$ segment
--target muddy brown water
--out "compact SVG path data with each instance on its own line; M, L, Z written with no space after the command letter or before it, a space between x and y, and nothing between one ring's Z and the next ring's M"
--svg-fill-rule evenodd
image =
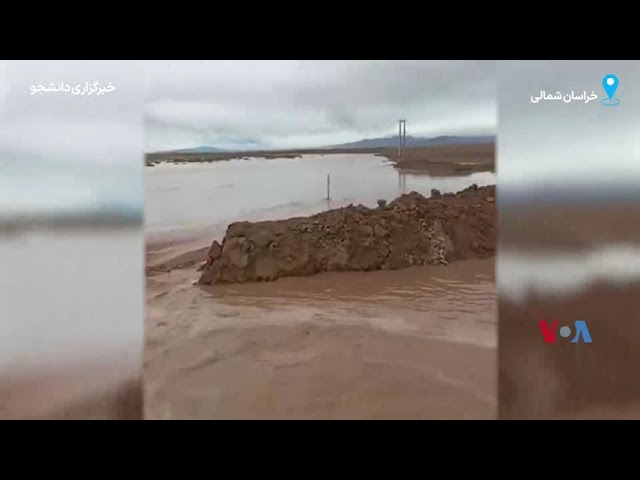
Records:
M638 333L638 315L640 311L640 248L634 243L610 243L589 249L548 251L525 251L499 250L497 266L499 301L499 419L640 419L640 385L636 380L638 363L640 359L640 337ZM555 343L545 343L539 326L539 320L558 321ZM583 320L589 330L592 343L570 343L575 334L575 320ZM564 326L572 329L571 338L562 338L557 332Z
M145 372L145 416L157 419L285 419L496 418L496 304L493 259L456 262L445 267L419 267L396 271L327 273L307 277L285 278L269 283L234 285L204 289L193 285L200 275L193 266L147 276ZM400 173L380 157L347 155L294 159L224 162L218 164L153 167L146 171L147 267L179 258L181 262L205 253L214 238L221 240L227 225L233 221L275 219L310 214L351 203L375 206L378 198L390 200L413 189L428 196L432 187L444 192L461 190L472 184L495 184L495 174L488 172L465 176L438 177ZM332 202L325 202L327 173L331 173ZM295 174L295 185L286 179Z
M147 418L326 418L496 418L496 335L493 260L463 261L444 267L417 267L399 271L329 273L299 278L284 278L272 283L250 284L203 289L192 285L199 275L193 270L177 270L147 279L147 346L145 352L145 405Z
M142 417L141 385L143 338L143 280L141 275L143 236L142 228L110 229L94 229L88 227L51 230L37 229L17 232L13 237L0 237L0 373L0 418L86 418L105 419Z

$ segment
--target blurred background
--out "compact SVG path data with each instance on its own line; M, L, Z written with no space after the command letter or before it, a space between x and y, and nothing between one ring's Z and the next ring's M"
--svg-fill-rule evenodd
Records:
M499 242L497 264L499 307L499 418L640 418L640 384L635 381L640 354L640 144L637 133L640 126L640 63L636 61L498 61L499 134L498 139L498 176ZM603 76L614 73L620 81L613 97L621 100L617 106L604 106L600 100L608 98L603 87ZM575 320L585 320L591 334L592 344L572 343ZM555 343L544 343L539 320L558 321ZM572 335L565 339L557 333L562 326L572 327ZM584 95L599 98L589 101L576 99ZM559 99L541 99L561 93Z
M143 208L142 177L143 159L141 61L0 61L0 418L141 418L140 384L143 337ZM116 90L101 94L74 95L64 90L64 85L85 87L89 82L104 88L110 83ZM62 84L63 91L47 91L32 95L31 87L47 86Z

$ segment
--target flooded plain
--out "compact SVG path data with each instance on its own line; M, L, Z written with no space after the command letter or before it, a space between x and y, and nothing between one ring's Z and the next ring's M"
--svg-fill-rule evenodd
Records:
M207 288L193 286L199 275L195 268L181 269L147 277L145 373L146 418L496 418L496 310L494 264L492 259L455 262L447 266L424 266L395 271L327 273L308 277L284 278L274 282ZM273 219L310 214L351 203L374 206L380 197L389 201L406 192L416 191L428 197L432 188L445 192L456 192L474 183L482 185L495 184L494 173L434 177L420 173L400 173L381 157L362 155L329 155L292 159L244 160L188 165L159 165L145 169L147 257L148 263L209 245L213 239L221 240L227 225L233 221ZM327 173L330 177L331 201L326 200Z
M300 158L230 160L207 163L180 164L164 163L145 168L145 228L148 239L173 238L204 233L209 236L222 235L229 223L236 221L254 221L311 215L327 209L343 207L351 203L374 207L378 199L392 200L401 194L416 191L428 197L434 188L444 192L457 192L474 183L480 186L496 184L494 172L480 172L467 175L432 176L419 172L403 172L398 170L384 157L360 154L346 155L306 155ZM327 175L330 181L329 190L330 200L327 200Z

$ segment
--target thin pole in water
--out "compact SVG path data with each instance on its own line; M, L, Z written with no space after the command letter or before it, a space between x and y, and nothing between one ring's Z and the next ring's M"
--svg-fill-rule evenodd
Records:
M403 128L402 135L402 149L404 152L404 150L406 146L406 119L403 119L402 124Z
M327 174L327 195L326 199L329 200L330 200L330 174Z

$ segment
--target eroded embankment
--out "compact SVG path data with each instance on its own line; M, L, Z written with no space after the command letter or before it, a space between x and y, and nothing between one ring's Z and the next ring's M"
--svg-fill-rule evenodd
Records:
M359 271L399 269L415 265L444 264L454 260L491 257L495 254L496 232L495 186L481 187L472 186L456 194L440 194L436 190L429 199L415 192L403 195L387 205L372 209L364 206L350 206L309 216L276 221L232 223L228 228L221 246L217 241L212 244L199 283L207 285L267 281L275 280L280 277L309 275L324 271Z

